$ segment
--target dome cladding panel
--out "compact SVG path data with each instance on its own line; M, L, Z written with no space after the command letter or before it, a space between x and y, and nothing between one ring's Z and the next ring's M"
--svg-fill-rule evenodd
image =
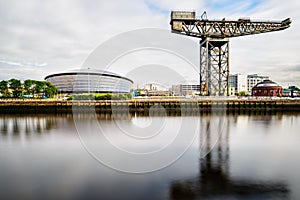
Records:
M276 83L270 80L263 80L265 81L259 83L254 87L278 87L280 86Z
M279 85L275 83L262 83L260 84L259 84L255 87L278 87Z

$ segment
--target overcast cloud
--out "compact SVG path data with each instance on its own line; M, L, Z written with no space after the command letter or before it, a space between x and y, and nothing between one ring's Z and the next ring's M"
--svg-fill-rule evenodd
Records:
M0 80L13 78L42 80L47 74L81 67L88 55L102 43L121 33L142 28L159 28L170 30L169 17L171 10L196 10L199 17L205 9L209 19L219 18L236 19L240 17L249 17L253 19L282 20L288 17L292 18L291 28L283 31L252 36L248 36L231 39L230 47L231 53L230 57L232 73L259 73L265 75L269 75L271 79L285 86L290 85L300 85L300 63L299 48L300 42L299 38L300 28L300 1L292 0L283 2L279 0L248 0L244 1L232 0L207 0L203 1L187 0L115 0L109 1L97 0L50 0L30 0L22 1L12 0L8 1L0 0ZM185 72L182 76L192 80L198 79L194 73ZM196 60L198 52L194 52ZM196 43L198 39L191 39Z

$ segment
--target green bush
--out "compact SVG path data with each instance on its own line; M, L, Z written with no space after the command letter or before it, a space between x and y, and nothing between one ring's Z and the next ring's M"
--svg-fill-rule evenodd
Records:
M81 94L79 95L75 95L68 98L68 99L77 100L93 100L94 98L95 97L91 94Z
M94 96L95 100L110 100L112 98L112 94L108 93L104 94L97 94Z
M102 94L83 94L70 96L67 100L127 100L132 98L131 94L119 94L103 93L104 94L100 93Z

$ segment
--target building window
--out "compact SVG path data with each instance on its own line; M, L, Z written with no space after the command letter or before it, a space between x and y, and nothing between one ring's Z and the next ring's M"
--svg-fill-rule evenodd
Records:
M267 94L267 90L264 90L264 94Z

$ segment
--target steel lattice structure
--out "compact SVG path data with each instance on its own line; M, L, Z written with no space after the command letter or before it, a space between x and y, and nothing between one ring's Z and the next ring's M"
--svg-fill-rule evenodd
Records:
M200 41L200 85L204 85L208 88L206 91L204 87L201 87L201 93L204 94L207 90L206 95L210 96L211 95L223 96L228 94L229 84L229 69L229 39L219 39L207 38ZM209 80L206 84L205 80Z
M196 19L196 12L176 11L172 11L171 16L171 22L172 32L189 36L201 38L200 43L200 77L201 95L207 95L224 96L229 94L229 38L234 37L257 34L283 30L290 27L291 22L290 17L282 21L252 21L248 18L245 18L236 20L225 20L225 18L221 20L209 20L205 18L200 19Z

